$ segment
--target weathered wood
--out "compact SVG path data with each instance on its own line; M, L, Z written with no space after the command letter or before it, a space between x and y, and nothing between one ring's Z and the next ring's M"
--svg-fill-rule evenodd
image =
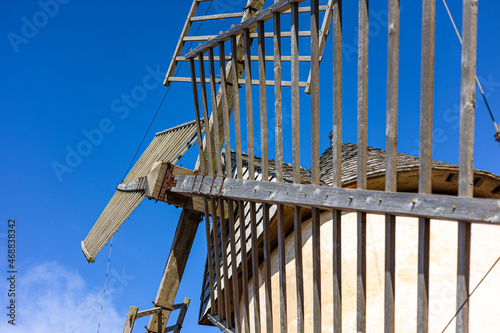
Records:
M226 218L220 218L220 228L221 250L223 266L224 295L224 299L226 319L227 328L232 328L231 303L231 289L229 285L229 278L228 276L229 272L229 268L227 260L228 255L227 250L227 243L226 222ZM224 200L221 198L219 198L218 203L220 215L224 214L223 213L224 205Z
M225 160L225 166L226 172L230 174L232 168L230 155L231 157L230 132L230 126L229 121L230 117L226 92L227 92L226 71L226 67L225 60L221 59L220 63L221 83L220 88L222 95L221 101L222 105L223 121L224 134ZM224 41L219 44L219 54L225 55Z
M234 119L235 139L236 150L237 170L238 178L241 178L242 172L242 153L240 115L240 109L239 105L240 101L239 96L239 84L233 84L234 115ZM232 61L235 62L238 58L238 50L237 45L236 36L232 36L231 41L231 45ZM238 80L237 64L233 64L232 69L232 82L237 82Z
M180 333L181 331L182 325L188 309L190 302L190 298L185 297L181 307L180 312L178 316L175 329L174 328L173 333Z
M271 277L272 273L271 266L271 247L270 228L269 205L264 203L262 207L263 213L262 220L263 234L262 232L263 244L263 253L264 257L263 264L263 270L265 289L265 297L266 319L266 325L268 333L273 333L273 317L272 294L272 290Z
M337 0L332 5L332 30L333 52L333 107L333 125L331 141L332 149L332 169L333 185L340 188L342 185L341 175L342 155L342 0Z
M265 53L264 26L264 21L260 21L258 24L258 31L259 39L258 37L259 75L259 95L260 117L261 146L262 167L262 171L263 179L266 180L269 178L268 169L268 144L267 121L267 109L266 88L265 84L266 74L265 63L264 59Z
M280 309L280 332L284 333L288 332L287 327L287 306L286 283L286 260L285 237L284 213L282 205L277 205L277 218L278 240L279 281Z
M212 214L212 221L211 228L215 253L214 251L215 257L215 263L217 286L216 288L217 292L217 312L220 318L226 318L224 303L224 298L222 288L222 280L220 264L219 234L218 231L217 218L215 214ZM216 211L216 201L215 197L210 199L212 210L213 212ZM215 307L215 303L213 306Z
M242 302L244 309L244 318L245 332L250 332L250 311L249 306L248 285L248 281L249 277L248 272L248 266L245 264L241 264L242 278L242 287L241 285L242 293ZM247 257L246 237L245 232L245 221L244 206L243 201L239 200L238 203L240 230L240 234L241 262L246 264L248 260Z
M136 316L138 311L138 307L132 306L130 306L127 316L125 324L123 331L123 333L131 333L133 329L135 322Z
M163 274L155 301L155 303L160 305L171 304L174 302L184 271L190 252L198 226L202 216L200 213L183 209L175 232L166 266ZM148 328L152 330L158 331L158 314L150 317ZM167 322L171 311L162 311L164 322Z
M198 53L203 52L217 44L221 42L229 40L231 35L241 33L244 29L248 29L253 28L260 22L267 21L272 17L274 12L283 12L290 8L291 3L297 2L301 3L305 0L283 0L259 12L254 16L233 27L215 38L199 46L195 49L188 52L185 56L189 58L192 57Z
M419 178L419 193L423 193L428 194L432 192L432 140L433 100L434 78L435 22L435 0L423 0L422 11L422 43L421 76L420 117ZM420 332L428 333L429 293L429 264L430 222L428 219L422 218L419 221L419 256L418 285L417 318L417 327Z
M222 142L222 138L220 134L220 129L219 118L217 114L217 95L215 77L214 53L212 48L208 49L209 64L210 86L211 99L212 103L212 112L211 119L213 120L214 136L215 157L216 165L216 170L218 175L222 175L222 165L220 153L221 151L221 147L220 142Z
M399 64L399 0L388 0L389 11L388 16L388 43L387 88L386 132L386 178L385 191L397 191L397 130L398 108L398 86ZM396 227L394 215L386 215L385 220L385 263L384 318L384 329L385 333L395 333L395 252L396 248L395 243Z
M168 81L175 82L192 82L192 79L187 77L171 77ZM266 86L274 86L276 81L272 80L265 80L265 82L264 82ZM291 87L291 81L287 81L283 80L281 83L282 87ZM306 82L302 81L300 82L299 83L299 87L306 87ZM251 83L253 85L259 85L259 80L252 80ZM239 79L238 82L240 85L246 83L246 81L242 79ZM215 83L220 83L222 79L217 79L216 78ZM201 82L200 77L195 80L199 83ZM206 83L209 83L208 79L206 79Z
M390 192L298 184L244 180L226 178L221 190L222 177L213 178L208 176L203 178L203 186L201 177L197 177L195 187L200 189L200 195L220 195L228 199L261 202L291 206L296 205L304 207L315 207L328 210L335 209L354 212L359 211L369 213L421 217L444 220L465 220L471 222L491 224L500 224L500 213L497 199L467 198L448 195L435 195L400 192ZM170 191L188 196L197 195L189 193L195 180L195 176L176 176L177 185Z
M201 53L198 57L199 61L200 78L201 84L200 83L201 89L202 104L204 119L208 121L209 117L208 108L207 95L205 74L205 70L203 56ZM212 137L210 126L206 126L205 135L208 140L206 140L206 147L207 151L206 155L207 163L207 168L203 171L210 175L214 175L214 164L213 157L215 154L212 147L214 141ZM199 146L203 146L202 139L198 139ZM200 156L204 156L202 152ZM201 138L201 136L198 137Z
M298 61L301 62L310 62L311 59L310 56L301 56L299 55ZM292 56L282 55L281 58L282 62L291 62L292 60ZM268 62L274 62L274 56L270 55L266 55L265 57L265 61ZM181 56L176 58L177 61L189 61L189 59L185 57ZM258 56L250 56L249 60L254 61L258 61ZM213 60L218 61L220 60L219 56L215 56ZM208 56L204 56L203 59L208 62ZM240 79L239 82L240 84L244 83L243 79ZM231 58L226 56L226 60L231 60ZM286 37L283 34L286 32L282 32L282 36L282 37ZM299 30L299 38L301 33ZM255 33L255 37L259 34ZM320 57L320 62L322 59L322 57ZM254 33L250 33L251 36ZM310 36L310 31L308 33ZM290 34L290 32L287 33Z
M204 214L205 224L205 230L207 249L207 262L209 278L210 288L210 299L211 313L214 314L215 312L215 289L214 278L213 263L212 265L213 259L212 255L213 247L213 242L211 234L210 223L210 215L208 211L209 206L210 206L208 198L204 198L204 202L205 210Z
M226 19L243 17L244 12L235 12L233 13L227 13L208 15L204 15L191 17L191 22L205 21L212 20Z
M357 332L366 332L366 213L358 212L357 217L357 304Z
M212 324L216 327L222 332L227 333L234 333L234 330L230 329L229 329L226 327L227 325L220 317L215 315L207 314L207 317Z
M244 39L245 69L245 80L246 84L245 89L246 111L247 133L248 162L249 174L249 179L254 181L254 175L255 171L254 166L254 153L253 114L252 91L252 87L250 83L252 81L251 68L251 49L250 30L246 29L243 32Z
M341 245L341 211L337 210L332 211L333 255L333 322L334 326L333 329L335 333L339 333L342 332L342 259L341 252L342 254Z
M259 265L259 259L257 237L257 221L255 217L256 206L254 202L250 202L251 226L251 238L252 270L253 276L252 278L254 294L254 314L255 324L254 328L255 332L260 333L261 331L260 301L259 292L259 279L258 275Z
M236 241L235 225L234 214L229 214L229 229L230 237L231 259L232 282L233 290L233 307L235 323L235 327L236 331L241 331L242 327L242 323L240 315L240 309L239 305L240 301L239 298L240 292L238 276L238 272ZM232 200L228 200L228 205L230 210L234 212L234 203Z
M320 52L319 45L319 0L311 0L311 10L310 14L311 24L311 121L311 183L315 185L319 185L320 174L319 159L320 155L319 148L319 56ZM320 250L321 246L320 239L320 223L319 210L316 208L312 208L312 239L313 271L313 331L317 333L321 332L321 255ZM301 330L303 333L303 327L298 326Z
M173 56L165 77L164 84L165 86L169 86L170 82L169 78L173 76L177 65L177 61L176 58L181 55L184 45L184 38L189 32L190 28L192 24L190 18L195 16L198 8L198 1L193 1L192 5L189 12L185 23L183 28Z
M299 54L298 47L299 43L298 36L299 29L298 12L298 3L291 4L291 56L292 60L291 67L291 80L292 84L291 95L291 108L292 128L294 129L292 132L292 148L293 170L293 178L295 183L300 183L300 115L299 92L299 66L298 62Z
M280 13L274 13L273 19L274 37L273 41L274 51L274 79L275 83L274 90L275 120L275 144L276 166L277 182L283 182L283 145L282 122L282 113L283 109L282 102L281 73L281 26Z
M206 160L203 151L201 128L200 114L199 105L199 99L197 88L196 77L196 73L194 61L192 57L190 60L190 66L192 82L192 87L194 103L195 112L197 127L197 134L200 139L198 141L199 150L199 154L201 161L201 166L202 172L206 172Z
M462 33L463 41L462 49L461 78L460 131L459 178L459 196L468 197L473 197L474 178L473 161L474 156L475 90L477 39L477 28L478 0L463 0L463 7ZM471 224L460 220L458 228L457 286L457 302L456 307L458 312L456 322L456 332L465 333L469 332L469 298L470 268Z

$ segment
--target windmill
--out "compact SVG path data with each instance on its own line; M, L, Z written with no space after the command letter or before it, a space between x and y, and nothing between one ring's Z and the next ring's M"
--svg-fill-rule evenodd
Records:
M131 332L136 318L149 315L148 332L180 331L189 300L181 304L173 304L199 222L203 219L207 241L207 256L199 323L214 325L224 332L321 331L324 325L322 314L328 307L336 333L342 330L342 248L341 225L349 219L342 214L349 212L355 216L357 238L356 263L356 329L366 331L367 294L367 214L385 215L385 298L383 323L389 333L395 331L395 241L396 219L409 216L418 220L418 296L418 331L427 331L429 304L429 266L430 224L437 220L458 221L456 307L469 298L471 224L499 224L500 177L472 168L473 138L473 114L470 109L474 99L477 9L472 1L464 0L463 58L467 65L462 73L462 114L460 166L432 161L432 99L434 43L434 1L424 0L423 15L420 157L416 158L397 152L399 24L399 0L389 0L389 18L386 152L367 146L368 32L368 0L360 0L359 15L357 145L342 144L342 18L341 1L328 0L324 6L313 0L306 6L303 0L282 0L266 7L264 1L249 0L242 12L211 15L196 15L200 0L194 0L165 79L165 85L175 82L191 82L196 120L159 133L129 173L81 245L86 258L90 263L144 197L183 207L153 309L139 311L131 306L123 332ZM330 149L320 155L319 69L328 35L333 44L333 119ZM303 154L310 157L310 170L301 169L300 100L310 93L310 150ZM240 23L217 35L189 36L192 22L214 20L222 21L241 17ZM283 108L285 98L290 101L293 151L292 165L285 164L283 154ZM193 171L176 165L177 160L198 140L199 158ZM255 157L253 111L258 109L260 117L260 158ZM468 305L457 310L458 331L468 331ZM182 60L190 63L191 77L175 77L175 68ZM324 287L323 260L334 262L328 275L332 283ZM321 236L327 214L333 237L325 243ZM182 309L176 325L166 327L171 310ZM274 147L269 143L268 112L274 119ZM206 41L183 54L184 42ZM299 54L300 39L307 39L308 51ZM290 55L282 55L284 41L289 39ZM293 261L294 277L287 273L287 263ZM246 115L246 133L241 126L243 109ZM258 104L254 105L254 86L258 86ZM282 17L287 17L289 28L283 29ZM265 69L267 63L273 63L273 73ZM302 30L304 19L310 30ZM247 154L242 146L245 138ZM309 287L311 295L303 293ZM272 98L273 108L267 107ZM296 306L292 314L290 304Z

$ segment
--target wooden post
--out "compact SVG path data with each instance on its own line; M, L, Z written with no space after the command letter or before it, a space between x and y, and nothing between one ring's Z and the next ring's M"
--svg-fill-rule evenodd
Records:
M156 298L155 303L160 305L173 303L175 299L180 282L182 278L187 261L202 214L191 210L183 209L177 225L168 259ZM154 315L150 317L148 326L150 330L158 331L158 315ZM163 320L167 322L171 311L163 310Z
M338 0L333 2L331 9L332 13L332 26L331 30L333 46L333 124L331 143L332 149L332 182L334 187L342 187L341 171L342 161L342 0ZM342 260L341 255L341 210L332 210L333 255L333 309L334 333L342 333L342 273L341 264Z
M219 119L216 113L217 113L217 97L215 76L214 53L211 47L208 52L209 64L210 87L212 106L212 112L211 119L213 119L214 124L214 143L215 153L216 169L218 174L221 175L222 171L222 166L220 154L221 150L221 145L222 139L220 133L220 128Z
M138 311L138 307L132 306L130 306L129 310L123 331L123 333L131 333L133 329L135 323L136 317Z
M199 103L197 87L195 66L193 57L190 60L190 64L192 84L193 95L195 112L197 127L197 134L199 139L198 142L199 150L199 154L201 162L201 167L204 173L206 169L206 161L203 153L202 138L201 125L200 116Z
M358 108L357 123L358 161L357 184L357 189L367 189L367 109L368 87L368 35L369 31L368 0L359 0L358 53ZM357 279L357 330L360 332L366 332L366 213L362 212L358 212L358 238Z
M239 200L238 203L238 212L240 224L240 246L242 274L242 303L244 307L245 313L244 322L245 328L245 332L250 332L250 321L249 319L250 315L249 304L248 287L248 283L249 275L248 277L247 252L247 248L246 243L247 243L245 222L244 205L243 201Z
M224 291L224 301L225 306L226 320L227 327L229 330L232 326L231 307L231 289L229 286L229 280L228 273L229 271L227 259L228 256L227 251L227 241L226 224L226 220L224 217L224 200L221 198L218 199L219 210L222 214L220 216L221 242L220 246L222 251L223 271Z
M300 170L300 114L299 91L299 61L298 63L299 53L298 49L299 41L299 4L294 2L291 6L291 75L292 88L291 90L292 120L292 135L293 177L294 183L301 183ZM294 222L295 261L296 279L297 319L297 326L298 330L303 331L304 327L304 299L303 276L302 241L302 214L300 206L293 206Z
M233 307L235 322L235 327L236 331L240 331L242 328L242 324L240 315L239 298L240 293L238 275L238 267L236 251L236 235L235 231L234 208L234 203L232 200L228 200L228 205L230 210L229 217L229 230L230 236L231 258L231 263L233 294Z
M424 0L422 14L422 53L421 76L420 122L419 173L419 193L423 193L428 194L432 193L432 133L433 105L434 74L435 26L435 0ZM424 218L419 218L418 290L417 315L417 330L424 333L428 332L429 294L429 266L430 244L430 219Z
M475 95L476 60L477 38L477 26L478 4L478 0L463 0L463 18L462 35L463 39L462 54L461 87L460 132L459 179L459 196L468 197L473 197L473 179L474 175L473 166L474 144ZM465 221L460 221L458 229L457 287L457 323L456 330L460 333L465 333L469 332L469 299L470 265L471 224Z
M238 65L236 64L238 57L238 49L237 45L236 36L231 36L231 47L232 59L233 63L232 70L233 97L234 101L234 120L235 138L236 150L237 170L238 178L241 178L242 174L242 151L240 122L239 91L238 74L237 70Z
M399 38L399 0L388 0L389 9L388 22L388 53L387 80L386 141L386 178L385 191L397 191L397 130L398 108ZM384 329L385 333L395 333L395 252L396 218L394 215L386 214L385 219L385 291L385 299L384 304L385 308Z
M224 42L219 42L219 54L220 58L219 63L220 63L221 83L222 98L221 103L222 103L223 119L224 136L225 158L225 169L227 174L231 175L232 171L231 151L230 142L230 126L229 122L230 114L228 114L227 88L226 74L225 53Z
M219 236L218 230L217 217L215 213L213 213L217 210L216 203L216 199L211 198L212 218L212 228L213 239L215 251L215 264L217 284L217 296L218 312L219 318L224 319L226 315L224 309L224 298L222 288L222 280L220 264L220 259Z

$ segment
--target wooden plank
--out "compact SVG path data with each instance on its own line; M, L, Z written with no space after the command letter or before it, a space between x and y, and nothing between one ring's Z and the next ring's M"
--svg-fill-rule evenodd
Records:
M211 234L209 212L208 213L209 201L205 196L204 200L205 212L204 216L205 222L205 229L207 249L207 262L209 278L210 288L210 301L211 313L215 315L215 290L214 277L212 252L213 250L213 242Z
M233 333L235 332L231 329L228 329L226 326L225 322L217 316L215 315L207 314L207 317L212 324L216 327L222 332L227 333Z
M184 44L183 38L188 34L192 23L190 19L196 14L198 7L198 1L193 1L192 5L189 12L178 42L168 69L163 83L165 86L169 86L170 82L169 78L173 76L176 68L177 64L176 58L181 55L183 50Z
M342 155L342 0L333 2L332 7L332 31L333 53L333 125L331 142L332 148L332 169L333 185L340 188L342 185L341 175Z
M302 208L298 206L293 206L294 230L295 256L296 284L297 313L297 331L304 332L304 308L305 304L304 297L303 269L302 240Z
M258 51L259 61L258 65L259 71L259 95L260 117L261 146L262 175L264 180L267 180L269 178L268 169L268 144L267 121L267 110L266 87L265 83L266 75L265 63L264 59L265 53L264 26L264 21L259 21L258 24Z
M310 62L311 58L310 56L299 56L298 61L301 62ZM281 58L282 62L290 62L292 61L291 56L284 55L283 54ZM265 61L268 62L274 62L274 56L270 55L266 55L265 57ZM178 61L189 61L189 59L183 56L180 56L175 59ZM250 56L251 61L258 61L258 56ZM219 56L215 56L214 59L215 61L219 61ZM203 59L208 62L208 56L204 56ZM230 60L230 57L226 57L226 60ZM320 57L320 62L322 59L322 57ZM253 36L253 33L249 34ZM255 36L257 36L257 33L255 33ZM242 81L240 79L240 85ZM307 33L310 34L310 31ZM281 33L284 34L284 32ZM283 34L282 37L284 37ZM300 36L300 31L299 34Z
M282 205L277 205L277 218L278 240L279 279L280 311L280 332L284 333L288 332L287 327L287 305L286 282L286 256L285 239L286 235L285 232L284 213Z
M227 93L226 71L226 67L225 60L221 59L220 64L221 81L220 90L222 94L221 100L223 117L224 138L225 156L225 170L230 173L230 170L232 170L231 161L230 128L229 119L230 118L228 106ZM224 41L219 44L219 54L225 55Z
M192 79L187 77L172 77L168 79L172 82L192 82ZM275 85L275 81L273 80L265 80L265 85L268 86L273 86ZM290 87L291 85L291 81L282 81L282 86L285 87ZM306 87L306 82L302 81L300 82L299 83L299 87L303 88ZM253 85L259 85L259 80L252 80L251 83ZM241 79L239 79L238 83L241 84L245 84L246 82L245 80ZM214 83L220 83L221 81L220 79L216 79ZM197 83L200 83L201 81L198 77L197 79ZM206 78L206 82L208 83L209 82Z
M311 0L311 100L311 183L315 185L319 185L320 174L319 161L319 67L319 8L319 0ZM312 208L312 242L313 264L313 332L321 332L321 255L320 250L321 246L320 239L320 213L318 209Z
M299 31L299 37L310 37L310 31ZM292 32L284 31L282 31L282 37L292 37ZM274 33L272 32L267 32L269 33L265 33L264 36L266 38L274 38ZM250 38L258 38L258 34L256 33L252 33L251 35L250 33ZM293 4L290 5L293 6Z
M233 289L233 306L235 323L235 327L236 331L242 331L242 324L240 314L240 309L239 305L240 301L239 297L240 293L239 283L238 276L238 270L236 240L234 213L230 214L229 215L229 230L230 236L231 258L232 283ZM228 199L228 204L230 211L234 212L234 201Z
M215 77L214 53L212 48L208 49L209 64L210 86L211 99L212 103L212 112L211 119L213 120L214 136L215 157L216 165L216 170L218 175L222 175L222 165L220 153L221 151L221 147L220 142L222 142L222 138L220 133L220 129L219 118L217 114L217 95Z
M201 127L200 113L199 106L199 98L197 88L196 77L196 73L194 61L193 57L190 61L190 66L192 82L192 87L194 103L195 114L197 127L197 134L199 139L198 142L199 150L199 154L201 161L201 172L206 172L206 168L207 166L205 157L203 152L202 139L201 141L202 136Z
M240 103L239 94L239 84L233 84L234 115L234 119L235 139L236 150L237 170L238 178L241 178L242 172L242 151L240 121L240 112L239 101ZM233 62L238 59L238 51L237 45L236 36L232 36L231 41L231 50ZM237 64L233 63L232 70L232 82L238 82Z
M267 182L226 178L221 190L222 177L213 178L206 176L203 180L198 176L195 183L195 188L200 188L200 195L210 195L211 186L213 181L212 196L219 194L228 199L261 202L291 206L314 207L327 210L336 209L354 212L359 211L377 214L389 214L401 216L425 217L430 219L451 220L460 220L488 224L500 224L500 215L497 199L473 198L467 198L448 195L435 195L400 192L390 192L319 186L314 185ZM190 192L195 180L195 176L176 176L177 184L170 191L188 196L198 195Z
M135 322L136 316L138 311L138 307L132 306L130 306L129 310L123 331L123 333L131 333L133 329Z
M435 0L424 0L422 7L422 44L421 77L420 118L419 176L419 193L431 194L432 190L432 132L434 75L435 25ZM429 294L429 264L430 230L430 220L423 218L419 220L419 254L417 315L417 327L420 332L428 332Z
M358 212L357 217L357 332L366 332L366 213Z
M275 122L275 144L276 166L277 182L283 182L283 145L282 122L282 99L281 76L281 38L280 34L281 30L281 26L280 13L274 13L273 19L274 37L273 41L274 51L274 79L275 83L274 90ZM263 177L267 180L268 177ZM267 157L265 162L267 162Z
M328 0L328 5L324 6L319 6L319 10L321 11L323 7L324 7L326 11L323 19L321 29L319 32L319 38L318 42L319 50L319 61L321 62L324 50L326 43L327 36L329 35L329 31L331 26L332 18L333 10L332 12L332 7L342 0ZM310 70L307 81L307 85L305 91L307 94L311 94L310 88L311 74Z
M342 332L342 259L341 252L342 254L341 243L341 211L337 210L332 210L333 253L333 322L334 326L333 329L335 333L339 333Z
M254 294L254 327L252 331L259 333L261 332L260 300L259 293L260 286L259 281L258 273L259 265L259 259L257 237L257 221L255 217L256 205L253 201L250 204L251 228L251 244L252 264L252 268L253 278L252 278Z
M223 267L224 293L224 299L226 319L227 328L231 328L233 326L232 322L231 309L231 289L229 285L229 279L228 275L229 273L229 269L227 259L228 255L227 250L227 244L226 221L225 217L219 219L220 222L221 248ZM221 198L218 199L219 212L220 212L219 216L223 215L224 207L224 200Z
M211 227L213 238L213 242L215 250L215 263L217 286L216 288L217 292L217 312L220 318L224 319L226 317L224 303L224 298L222 288L222 280L220 264L221 260L220 260L219 237L217 222L217 218L215 214L212 214L212 222ZM212 212L216 211L216 199L211 198L211 202Z
M461 73L460 133L459 176L459 196L472 198L473 194L473 180L474 176L473 163L474 152L475 94L475 89L477 46L477 30L478 0L463 0L463 6L462 35L463 39ZM456 328L457 332L464 333L469 332L469 303L470 265L471 227L470 223L460 220L458 228L457 286L457 324Z
M180 282L182 278L187 261L202 214L200 213L183 209L174 235L171 248L155 301L155 303L160 305L171 304L174 302ZM158 331L158 314L150 317L148 329ZM167 322L171 311L163 310L163 321Z
M251 47L250 30L246 29L243 32L244 39L245 79L246 84L245 89L246 111L247 133L248 163L249 173L249 179L254 181L254 175L255 171L254 166L254 137L253 130L254 132L253 117L252 88L251 83L252 79L251 70Z
M209 15L195 16L190 19L191 22L205 21L214 20L225 19L238 18L243 17L244 12L236 12L232 13L226 13Z
M250 312L249 307L248 284L249 277L248 272L248 268L247 261L248 263L247 254L246 239L245 230L246 232L244 213L244 206L243 201L239 200L238 203L239 216L240 228L241 268L242 272L242 287L241 285L242 293L242 303L244 307L245 312L244 321L245 328L245 332L250 332Z
M273 317L272 294L272 290L271 277L272 273L271 264L271 252L270 225L269 206L266 202L262 206L263 215L262 218L262 225L263 231L262 235L263 239L263 272L265 288L266 323L267 331L269 333L273 333Z
M221 42L229 40L231 35L236 34L241 34L244 29L248 29L253 28L260 22L267 21L272 17L274 12L282 12L290 8L291 3L297 2L301 3L305 0L283 0L259 12L254 16L233 27L215 38L201 45L185 54L186 57L190 58L196 55L197 53L204 52L208 49Z
M399 0L389 0L388 5L389 9L388 18L388 49L387 82L387 99L386 122L386 176L385 191L397 191L397 130L398 108L398 86L399 64ZM385 218L385 266L384 315L384 333L395 333L395 254L396 216L387 214Z
M180 312L178 316L176 324L176 328L173 331L173 333L180 333L181 331L182 325L186 315L190 302L190 298L185 297L181 307Z
M291 95L291 106L292 128L294 129L292 132L292 149L293 171L293 178L295 183L300 183L300 114L299 91L299 66L298 62L299 54L298 47L299 43L298 36L299 29L298 12L298 2L291 5L291 31L292 35L291 40L291 56L292 60L291 67L291 80L292 84Z
M205 120L208 121L209 119L207 96L206 84L205 75L205 70L203 56L201 53L198 58L199 59L200 81L202 101L203 115ZM206 154L207 164L207 169L204 170L204 172L210 175L214 175L214 164L213 157L215 154L212 147L214 142L212 136L210 126L205 126L205 137L209 140L205 139L207 152ZM198 141L202 147L202 141L200 138ZM201 138L201 136L198 137Z

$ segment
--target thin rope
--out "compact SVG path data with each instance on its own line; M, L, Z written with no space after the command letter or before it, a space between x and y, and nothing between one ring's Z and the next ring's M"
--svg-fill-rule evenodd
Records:
M108 277L109 269L111 254L113 239L113 237L112 237L110 242L110 246L108 258L106 273L104 287L102 296L102 300L98 324L97 333L99 333L101 322L102 314L103 310L104 300L106 288L107 281Z
M476 74L475 79L481 93L486 106L493 123L495 128L495 131L500 131L500 129L497 124L495 120L489 105L489 103L488 103L482 87L478 78ZM461 44L463 46L463 42L452 15L446 2L446 0L442 0L447 12L452 24L458 38Z
M445 331L455 318L469 300L470 298L478 288L492 270L495 266L500 260L500 257L497 258L497 259L483 277L476 286L473 291L469 294L467 298L464 302L459 308L442 331L442 333L446 332Z
M172 82L167 89L167 90L150 123L137 149L124 175L122 179L122 183L125 178L130 170L134 162L136 157L140 150L144 141L148 134L154 122L159 111L173 84L173 82ZM180 62L180 63L175 72L174 71L174 76L176 76L182 66L183 62ZM194 35L197 36L198 33L204 21L201 21ZM211 1L204 15L207 15L213 3L213 1ZM193 43L193 41L191 41L188 47L188 49L190 49Z

